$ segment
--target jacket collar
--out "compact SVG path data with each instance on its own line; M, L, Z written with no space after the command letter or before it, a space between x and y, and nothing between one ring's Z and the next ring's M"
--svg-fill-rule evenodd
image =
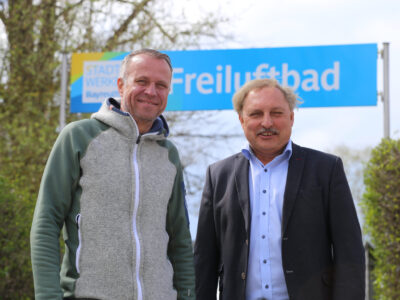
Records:
M306 157L306 153L303 148L293 143L292 146L292 155L289 161L288 171L284 196L283 212L282 223L282 236L284 236L288 223L292 213L299 190L305 163Z
M238 153L235 158L234 164L235 184L238 195L239 202L242 212L245 223L245 227L248 239L250 235L250 218L251 220L249 205L249 162L247 158L242 153Z
M299 146L292 142L291 145L292 152L289 161L288 173L287 178L284 196L282 227L282 237L286 229L288 222L293 210L296 199L300 186L306 155L305 151ZM250 233L250 222L251 218L249 206L249 179L248 175L249 171L249 161L247 157L245 157L244 153L238 153L236 156L234 168L236 190L237 190L239 202L245 222L245 228L249 237Z

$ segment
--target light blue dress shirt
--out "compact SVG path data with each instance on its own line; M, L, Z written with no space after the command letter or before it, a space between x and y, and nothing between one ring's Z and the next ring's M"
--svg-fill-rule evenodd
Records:
M289 160L292 153L292 144L290 140L282 153L264 166L256 157L248 145L241 151L250 162L249 173L249 185L251 220L250 243L246 288L246 300L289 300L282 264L281 247L281 231L283 203Z

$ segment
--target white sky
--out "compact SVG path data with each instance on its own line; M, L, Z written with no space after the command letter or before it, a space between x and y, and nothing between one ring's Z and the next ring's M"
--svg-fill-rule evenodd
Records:
M383 42L390 42L390 110L391 128L390 133L392 138L400 138L400 1L396 0L282 0L250 0L246 1L232 0L204 0L200 1L174 0L175 5L179 3L189 8L186 13L189 18L196 19L200 13L210 11L228 16L230 20L224 27L223 33L234 36L229 42L203 44L202 49L252 48L351 44L362 43L377 43L379 51L383 49ZM304 108L296 111L292 138L297 144L327 151L343 145L353 149L376 146L383 136L383 106L379 97L377 107L323 108ZM235 113L227 111L222 114L232 122L233 131L240 134L241 130ZM382 59L378 59L378 92L383 91ZM191 212L193 238L197 221L196 214ZM239 151L240 145L231 145L230 149L233 153ZM192 203L200 200L198 195L195 199L189 199ZM222 158L232 153L220 153Z

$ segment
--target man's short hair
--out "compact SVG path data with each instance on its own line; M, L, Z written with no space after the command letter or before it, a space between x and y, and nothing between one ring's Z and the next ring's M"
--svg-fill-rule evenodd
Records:
M279 84L277 80L273 79L256 79L247 82L235 93L232 100L235 111L239 114L241 114L244 104L244 102L247 96L251 91L267 87L274 87L279 89L283 94L285 98L289 105L290 110L292 111L296 108L299 103L301 103L298 99L298 97L291 88L287 87L283 87Z
M119 74L119 78L126 79L126 71L128 67L132 57L133 57L140 54L146 54L155 58L159 59L163 59L168 65L172 73L172 66L170 58L167 54L165 54L153 49L144 48L144 49L137 50L132 52L126 56L125 57L122 62L121 65Z

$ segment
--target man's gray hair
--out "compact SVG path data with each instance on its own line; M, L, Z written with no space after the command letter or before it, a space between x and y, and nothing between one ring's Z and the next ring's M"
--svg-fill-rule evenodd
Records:
M279 84L277 80L273 79L256 79L247 82L235 93L232 100L235 111L239 114L241 113L244 105L244 102L247 96L251 91L267 87L274 87L280 90L283 94L285 98L289 105L290 110L293 111L301 101L298 100L298 97L291 88L287 87L283 87Z
M126 56L125 57L122 62L120 67L119 78L126 79L126 71L128 67L132 57L133 57L140 54L146 54L155 58L159 59L163 59L168 65L172 73L172 66L170 58L167 54L165 54L153 49L144 48L144 49L137 50L132 52Z

